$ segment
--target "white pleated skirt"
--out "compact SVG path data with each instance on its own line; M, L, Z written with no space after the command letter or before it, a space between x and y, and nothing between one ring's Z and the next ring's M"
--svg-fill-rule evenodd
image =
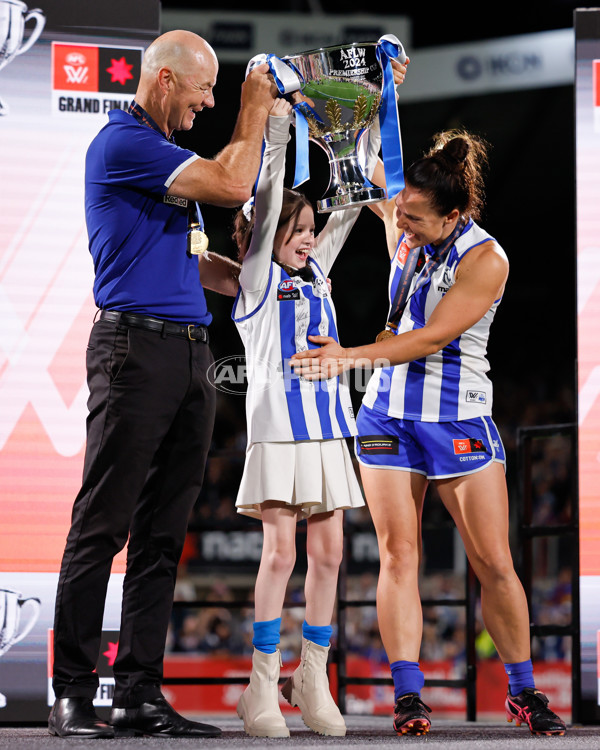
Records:
M291 442L262 442L250 444L247 449L243 474L236 502L238 513L257 518L261 517L261 503L269 500L282 502L299 509L299 520L315 514L341 509L357 508L364 505L364 499L345 439Z

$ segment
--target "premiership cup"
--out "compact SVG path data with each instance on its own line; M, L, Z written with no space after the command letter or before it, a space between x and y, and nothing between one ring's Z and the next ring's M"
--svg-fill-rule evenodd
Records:
M294 107L304 116L308 126L308 138L322 147L328 156L330 168L330 182L324 195L317 203L318 212L326 212L379 201L386 197L384 190L371 184L362 171L358 155L358 145L361 137L378 115L382 98L383 80L383 68L377 53L377 43L368 42L327 47L285 57L281 59L296 72L301 81L300 92L311 102L298 104Z
M20 593L7 589L0 589L0 656L7 652L11 646L24 639L34 626L39 616L40 608L40 599L33 597L23 598ZM21 610L25 605L29 605L31 610L29 619L24 627L19 632ZM6 704L6 696L0 692L0 708L4 708Z
M46 20L43 12L39 9L28 10L27 5L20 0L0 0L0 70L10 63L13 58L29 50L39 37L43 30ZM24 41L25 27L29 20L34 20L35 24L28 38ZM0 115L6 115L9 107L0 100Z
M7 652L11 646L24 639L34 626L38 618L40 609L40 600L35 597L23 598L20 593L7 589L0 589L0 656ZM31 610L28 621L23 628L19 631L21 614L21 609L28 604Z

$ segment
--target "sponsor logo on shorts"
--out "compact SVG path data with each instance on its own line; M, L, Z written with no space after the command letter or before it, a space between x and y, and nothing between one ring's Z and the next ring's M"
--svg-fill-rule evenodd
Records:
M278 284L277 291L277 301L288 300L293 300L300 299L300 292L296 285L295 281L291 279L284 279Z
M453 439L454 451L455 455L478 453L483 453L487 452L484 442L480 439L468 438L463 439Z
M466 395L466 401L469 403L474 403L487 404L486 392L467 390Z
M399 449L399 440L396 436L378 435L367 435L363 436L358 436L358 440L361 454L378 455L398 455Z

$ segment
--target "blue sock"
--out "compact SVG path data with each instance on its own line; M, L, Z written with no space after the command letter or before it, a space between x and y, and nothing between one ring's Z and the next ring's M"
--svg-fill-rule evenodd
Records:
M394 684L394 700L396 701L402 696L408 693L414 692L420 695L421 690L423 687L425 679L418 662L413 662L400 660L390 664L391 671Z
M333 630L332 626L311 626L304 620L302 628L302 634L305 639L313 642L320 646L327 647L329 646Z
M509 679L509 687L511 695L515 696L521 692L524 688L535 688L535 684L533 674L533 669L531 659L518 663L505 663L504 667Z
M252 625L254 634L252 642L255 648L260 651L266 653L275 653L276 648L280 641L281 617L273 620L256 622Z

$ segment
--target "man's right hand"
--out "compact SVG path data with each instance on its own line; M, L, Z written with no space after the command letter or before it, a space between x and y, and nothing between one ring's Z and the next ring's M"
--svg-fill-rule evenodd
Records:
M268 113L270 112L275 99L279 96L278 90L268 64L263 62L262 64L252 69L248 74L242 86L242 106L248 106L254 109L260 106L264 106Z

